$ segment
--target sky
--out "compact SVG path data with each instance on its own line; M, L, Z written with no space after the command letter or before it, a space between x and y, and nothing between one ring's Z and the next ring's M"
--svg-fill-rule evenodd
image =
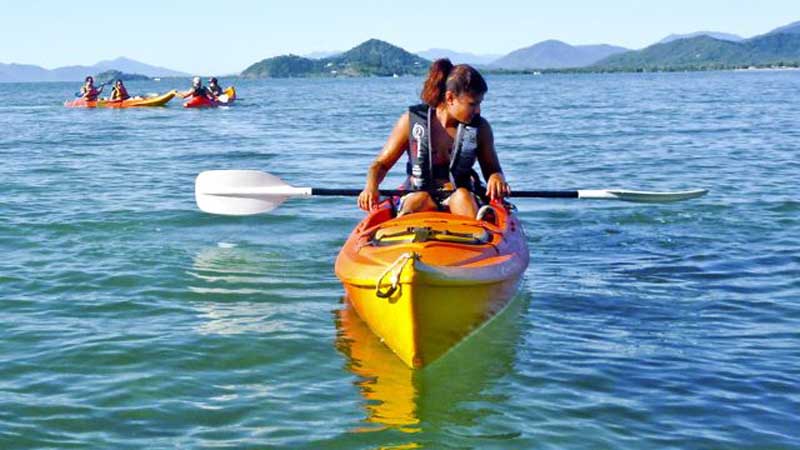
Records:
M414 52L437 47L479 54L503 54L552 38L575 45L605 43L637 49L645 47L672 33L687 33L702 30L728 32L749 38L800 19L800 0L547 0L478 0L444 1L436 0L354 1L350 0L278 1L236 0L217 1L141 0L134 2L91 2L81 3L47 0L0 0L3 22L0 28L0 63L35 64L49 69L69 65L88 65L122 56L149 64L201 75L238 73L261 59L289 53L301 55L319 51L344 51L374 37Z

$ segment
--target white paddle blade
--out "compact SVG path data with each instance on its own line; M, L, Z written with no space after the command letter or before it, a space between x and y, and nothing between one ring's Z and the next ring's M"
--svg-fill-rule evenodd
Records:
M703 196L709 191L705 189L688 190L686 191L664 192L642 191L627 190L609 189L607 190L578 190L578 197L582 199L598 199L617 200L641 203L664 203L673 202L691 199Z
M228 94L222 94L216 98L221 103L228 103L229 99L229 98Z
M196 203L202 211L214 214L242 216L264 213L276 208L288 198L294 196L305 196L310 195L310 188L295 188L287 184L274 175L254 170L213 170L200 173L196 179L195 192Z

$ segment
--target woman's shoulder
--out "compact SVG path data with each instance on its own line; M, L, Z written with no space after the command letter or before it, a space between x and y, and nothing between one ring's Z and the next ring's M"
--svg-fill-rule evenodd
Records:
M487 119L486 119L482 116L479 115L474 118L470 124L472 126L479 129L479 130L486 129L491 129L491 127Z

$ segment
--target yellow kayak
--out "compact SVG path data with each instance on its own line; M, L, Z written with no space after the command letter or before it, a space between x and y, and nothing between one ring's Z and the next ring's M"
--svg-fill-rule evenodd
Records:
M146 98L134 97L124 100L113 100L101 99L96 102L97 107L117 108L140 107L156 107L163 106L176 96L177 92L173 90L162 95Z
M419 423L426 422L430 417L459 406L452 402L476 392L482 392L499 371L507 372L515 355L514 346L519 337L519 314L527 303L524 296L510 302L507 308L493 319L478 333L466 340L460 348L436 364L421 371L410 368L392 353L358 316L352 305L347 304L336 312L335 324L337 329L336 347L347 359L346 366L350 371L368 381L356 383L368 406L363 410L367 415L364 421L378 426L395 428L403 432L412 433L422 431ZM455 372L459 377L458 383L450 383L447 378ZM376 429L364 425L364 432Z
M392 217L390 205L385 204L370 213L351 234L337 258L335 270L345 289L347 299L371 330L409 367L419 368L432 363L503 310L514 296L529 261L527 242L520 222L508 205L493 202L491 214L480 220L439 212L414 213L398 218Z

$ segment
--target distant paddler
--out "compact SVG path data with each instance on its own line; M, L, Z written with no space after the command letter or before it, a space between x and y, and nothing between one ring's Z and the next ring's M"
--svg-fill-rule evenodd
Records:
M99 89L94 86L94 78L91 76L87 76L85 79L85 84L81 88L79 92L79 96L86 101L96 101L103 88L102 84Z
M224 93L223 89L219 86L218 81L216 77L211 77L208 81L208 88L209 92L213 95L216 100Z
M220 86L216 77L211 77L208 81L208 89L218 103L223 105L232 103L236 97L235 89L231 86L224 90Z
M202 81L200 77L194 77L192 81L192 88L189 90L180 94L184 99L188 97L196 98L197 97L205 98L211 102L216 102L215 98L212 94L207 88L202 85Z
M122 101L127 100L131 98L122 80L121 79L117 79L113 88L110 95L109 100L114 101Z

